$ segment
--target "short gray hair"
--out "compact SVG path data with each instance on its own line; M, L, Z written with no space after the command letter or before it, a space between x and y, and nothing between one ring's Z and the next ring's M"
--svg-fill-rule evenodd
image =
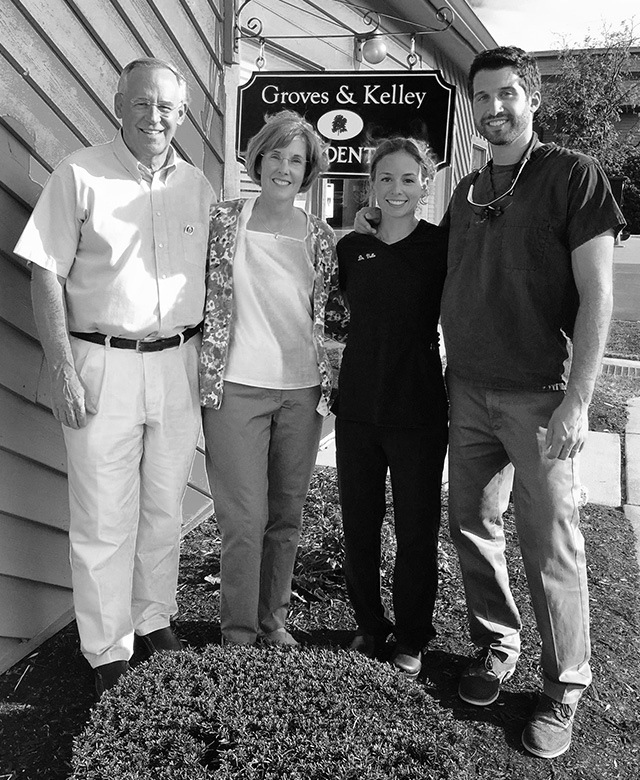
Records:
M166 69L172 72L176 78L182 95L182 99L184 103L188 103L189 98L187 81L181 72L171 63L162 59L147 57L142 57L134 60L128 63L123 69L118 81L117 90L118 93L124 93L127 87L128 78L130 73L137 68L158 69Z

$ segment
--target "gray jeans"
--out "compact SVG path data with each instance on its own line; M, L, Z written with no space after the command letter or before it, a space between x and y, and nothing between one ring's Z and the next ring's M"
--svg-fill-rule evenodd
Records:
M470 385L449 374L447 380L451 408L449 442L449 514L451 535L458 552L465 588L472 642L501 651L509 662L516 662L520 651L520 616L509 587L502 513L506 507L512 477L516 527L537 625L542 641L542 664L545 694L558 701L574 704L591 681L587 576L583 536L580 530L578 507L580 486L576 459L549 460L541 449L549 418L563 398L563 393L494 390Z
M285 626L291 591L291 581L300 532L302 510L316 458L323 418L316 411L320 393L319 387L293 390L273 390L225 382L223 402L220 409L203 408L207 471L213 494L215 512L222 539L221 554L221 590L220 619L223 639L236 643L254 643L259 632L267 634Z

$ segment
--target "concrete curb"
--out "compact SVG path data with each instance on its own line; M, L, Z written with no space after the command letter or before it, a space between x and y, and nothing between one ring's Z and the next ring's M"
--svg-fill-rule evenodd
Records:
M584 449L580 456L579 465L581 482L587 492L587 502L595 504L612 507L620 507L622 503L621 482L621 436L616 433L589 431Z
M601 373L623 376L640 376L640 362L631 360L604 357L602 363Z
M623 507L625 515L629 520L635 533L636 558L640 567L640 398L632 398L627 401L628 414L629 418L625 430L625 452L626 456L625 471L626 496L627 504Z
M640 507L638 506L625 505L623 508L625 515L629 521L635 534L636 540L635 548L637 563L640 567Z

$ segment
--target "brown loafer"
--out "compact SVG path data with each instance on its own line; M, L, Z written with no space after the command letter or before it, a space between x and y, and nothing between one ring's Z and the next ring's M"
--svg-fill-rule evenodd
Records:
M130 667L127 661L120 660L101 665L94 668L95 684L96 692L99 698L107 690L115 686L118 681L123 675L129 671Z
M171 627L167 627L156 630L144 635L138 635L140 639L150 653L161 652L179 651L183 649L183 645L180 639L176 635Z

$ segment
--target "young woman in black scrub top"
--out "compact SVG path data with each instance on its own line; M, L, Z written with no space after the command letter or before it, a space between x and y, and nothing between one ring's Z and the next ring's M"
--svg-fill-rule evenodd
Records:
M346 584L359 629L350 647L373 657L381 653L391 632L397 641L391 659L400 670L413 677L420 673L423 649L435 635L432 618L437 589L437 549L440 520L442 472L447 443L447 403L438 344L437 328L446 264L446 233L415 215L436 170L427 150L409 138L391 138L380 143L371 161L371 184L381 215L376 236L351 233L338 242L340 286L351 313L341 367L338 397L335 403L338 476L344 528ZM385 511L386 470L390 470L397 549L393 581L394 623L383 605L380 592L380 534Z

